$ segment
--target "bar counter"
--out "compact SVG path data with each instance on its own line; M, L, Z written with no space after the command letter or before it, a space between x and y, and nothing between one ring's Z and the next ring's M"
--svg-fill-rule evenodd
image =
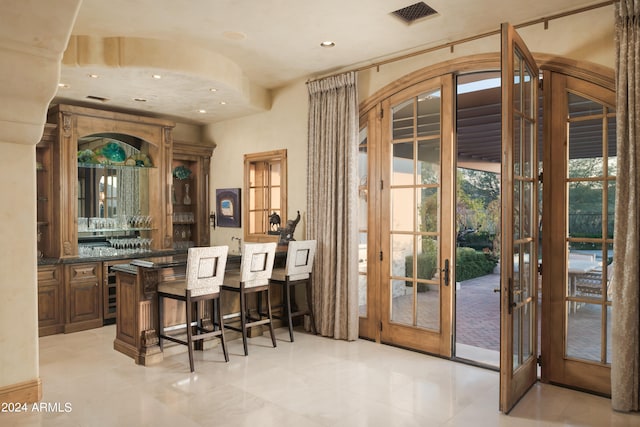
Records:
M184 280L186 273L187 253L180 253L167 256L133 259L130 263L117 265L111 267L116 273L116 293L118 302L116 312L116 337L114 341L114 349L132 357L137 364L149 365L161 362L164 358L159 346L158 336L157 289L159 283L174 280ZM186 324L183 307L180 302L167 300L164 305L165 328L177 327ZM240 268L241 255L228 254L226 271L236 271ZM203 304L200 309L205 318L205 326L211 328L213 315L210 306ZM274 266L283 266L286 261L286 247L277 249ZM233 312L239 309L238 301L224 300L222 307L223 312ZM282 298L278 295L273 295L275 304Z

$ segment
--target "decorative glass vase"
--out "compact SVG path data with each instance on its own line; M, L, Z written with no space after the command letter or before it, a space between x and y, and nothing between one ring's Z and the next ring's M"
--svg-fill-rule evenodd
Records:
M185 205L190 205L191 203L191 199L189 193L190 187L189 183L185 184L185 193L183 201L184 206Z

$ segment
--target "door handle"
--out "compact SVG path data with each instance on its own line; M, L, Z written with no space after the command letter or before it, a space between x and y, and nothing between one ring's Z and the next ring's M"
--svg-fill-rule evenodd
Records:
M444 282L445 286L449 286L450 278L450 264L449 259L446 259L444 262L444 269L442 270L444 274Z

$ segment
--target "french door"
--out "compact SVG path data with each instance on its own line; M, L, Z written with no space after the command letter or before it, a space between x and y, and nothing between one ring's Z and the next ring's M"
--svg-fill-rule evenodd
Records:
M380 239L380 274L381 280L380 341L448 357L451 353L451 324L453 268L454 234L454 146L452 133L453 75L445 75L421 83L391 96L382 103L382 143L380 192L382 224Z
M502 210L501 279L501 352L500 375L500 410L507 413L537 380L537 296L538 258L537 254L538 232L537 188L538 177L537 146L537 130L538 70L534 60L521 38L509 24L502 24L502 54L501 58L502 88L502 163L501 190Z
M542 380L607 395L611 393L610 371L611 355L611 276L613 268L613 228L616 168L615 99L614 91L583 80L557 73L545 73L545 95L554 98L547 118L549 143L545 145L545 190L548 182L553 191L545 192L544 207L543 263Z
M502 27L501 77L502 91L500 291L500 410L507 413L536 381L539 356L543 381L608 394L610 389L610 327L612 308L610 301L613 216L615 188L615 107L613 77L596 68L551 63L544 72L544 103L539 110L539 71L524 42L507 23ZM453 118L455 114L453 74L438 76L400 87L391 85L363 116L359 147L360 335L365 338L448 357L452 351L453 298L455 279L455 156L457 151ZM544 117L544 175L539 171L538 143L539 113ZM541 179L544 183L543 216L540 222L538 187ZM542 310L542 331L538 337L538 309ZM476 67L486 71L485 63Z

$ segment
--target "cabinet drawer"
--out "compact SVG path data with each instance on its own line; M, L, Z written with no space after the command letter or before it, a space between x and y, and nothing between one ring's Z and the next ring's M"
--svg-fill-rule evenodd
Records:
M39 266L38 269L38 282L51 281L59 282L59 268L56 266Z
M77 264L68 266L69 276L69 282L75 282L91 280L97 280L98 276L99 267L99 263L89 263L85 264Z

